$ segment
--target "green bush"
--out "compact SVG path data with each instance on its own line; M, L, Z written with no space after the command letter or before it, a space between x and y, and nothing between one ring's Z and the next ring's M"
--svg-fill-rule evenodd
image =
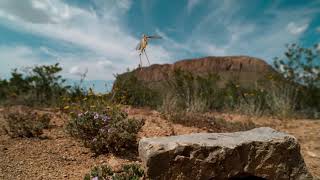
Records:
M225 86L223 90L224 102L224 107L225 109L232 110L236 108L240 105L243 93L242 95L243 90L244 91L240 86L239 84L234 81L228 81Z
M223 85L219 76L215 74L210 74L203 76L198 76L188 72L178 69L176 69L173 74L172 79L167 82L167 92L160 110L174 116L184 112L204 112L214 110L237 110L244 113L253 114L261 113L267 106L265 99L266 93L262 89L253 87L249 89L241 87L235 80L230 80Z
M112 91L112 100L117 103L126 104L124 105L141 106L148 106L155 107L161 104L160 98L158 92L149 88L143 83L137 79L133 72L127 72L127 73L120 75L116 76L116 80L114 83Z
M141 120L139 120L128 118L127 114L116 107L113 106L99 113L97 112L88 111L74 115L70 121L67 126L67 131L74 137L78 138L83 141L85 146L89 148L96 154L108 153L109 152L117 154L121 154L136 150L137 140L137 134L143 125L145 123Z
M119 172L113 172L112 168L106 165L98 166L92 168L91 172L85 175L84 180L98 180L103 179L122 180L139 180L143 178L144 176L144 172L142 168L137 164L129 164L123 166L121 171Z
M282 74L286 81L290 86L291 92L289 92L290 99L294 96L292 101L289 103L293 103L291 110L292 109L297 112L304 112L314 117L320 112L320 54L319 45L315 45L314 47L310 48L303 48L296 44L287 45L287 51L285 52L285 56L281 58L277 57L275 58L274 63L275 68ZM288 94L288 91L283 93ZM284 105L283 108L287 108Z
M49 114L44 114L38 113L29 109L24 109L22 110L13 110L15 111L9 110L7 112L4 116L6 121L6 125L4 127L5 133L6 131L8 135L12 137L26 137L28 138L33 137L38 137L43 134L43 129L47 129L49 127L50 119L51 119Z
M298 89L296 84L291 84L287 82L282 82L276 81L272 81L269 91L266 93L265 100L268 106L270 114L276 115L276 116L285 118L286 117L293 117L297 115L297 107L299 103L298 94L299 96L299 89Z
M214 74L210 74L204 77L199 76L195 76L189 72L177 69L173 73L172 78L167 81L165 85L166 92L164 98L162 106L162 111L175 111L184 110L188 112L193 112L206 111L212 109L218 109L222 108L223 104L223 100L222 91L218 90L217 81L219 80L219 76Z
M8 82L9 81L0 79L0 102L4 101L9 96L8 87Z
M256 88L257 89L250 89L242 90L243 94L241 92L241 97L239 98L239 102L237 106L235 106L235 109L240 112L245 114L254 115L261 115L267 112L270 113L270 111L268 111L269 107L266 100L267 94L267 93L264 89L260 89Z
M111 104L111 95L110 93L104 94L96 94L90 87L88 91L89 92L82 93L84 94L80 93L78 95L74 94L68 95L61 97L60 104L60 109L65 112L68 112L72 114L76 114L87 111L93 111L100 112L102 111Z
M48 65L36 66L32 68L26 69L23 73L15 69L11 72L11 76L9 80L0 80L0 99L3 103L11 105L14 104L20 104L32 106L37 105L42 105L49 106L58 104L59 97L67 93L70 87L64 85L65 80L59 75L58 75L62 70L58 63L53 65Z
M102 166L96 166L92 168L90 173L89 173L84 176L84 180L104 179L108 179L106 178L113 175L113 171L109 166L105 165L100 165Z

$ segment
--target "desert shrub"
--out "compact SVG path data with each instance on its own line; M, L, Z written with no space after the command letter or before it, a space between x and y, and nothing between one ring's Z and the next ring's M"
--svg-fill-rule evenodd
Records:
M71 86L68 89L68 93L64 94L64 95L61 99L59 106L62 107L66 106L66 103L68 103L72 102L77 104L78 103L79 103L89 95L91 96L95 96L96 95L93 91L92 88L88 88L83 85L84 81L87 75L88 71L86 70L85 72L78 74L80 77L79 83L75 83Z
M217 86L217 81L219 80L219 76L214 74L210 74L205 77L195 76L189 72L178 69L174 70L172 77L174 78L168 80L165 85L167 90L167 92L164 98L163 103L161 109L163 111L175 111L184 110L188 112L193 112L206 111L212 109L218 109L222 107L223 101L222 91L219 90Z
M287 46L287 50L284 57L276 57L274 61L274 65L277 71L281 73L287 82L290 84L291 94L294 94L294 101L291 102L294 104L293 110L303 112L309 111L313 114L316 114L320 112L320 54L319 45L315 45L315 46L311 48L307 48L301 47L296 44L291 44Z
M220 111L220 110L229 111L237 111L235 112L251 115L275 115L281 117L290 117L297 116L299 111L311 111L310 106L305 106L304 99L303 97L310 98L310 95L306 93L312 90L316 91L316 88L309 88L293 81L289 81L283 77L283 75L272 72L265 77L258 81L250 87L244 87L236 80L230 80L223 85L218 86L221 81L218 75L211 74L204 76L198 76L183 70L178 69L174 71L171 79L166 82L166 94L163 96L162 105L159 110L163 113L167 113L171 118L169 119L177 119L174 117L184 116L183 113L193 112ZM317 96L317 92L313 92L312 97L319 99ZM311 107L315 108L318 104L311 102L309 104L315 104Z
M315 45L314 47L310 48L303 48L296 44L287 45L287 50L285 53L285 57L281 58L277 57L274 60L274 65L277 70L284 75L287 80L305 85L309 87L311 86L318 87L320 86L320 76L319 78L320 70L320 66L319 62L320 54L319 45Z
M256 88L254 89L247 89L242 91L243 93L239 99L239 103L235 108L240 112L245 114L254 115L261 115L265 113L269 108L269 107L266 100L267 94L267 92L263 89Z
M144 172L140 165L136 164L128 164L123 166L121 171L117 172L113 172L112 168L106 165L97 166L91 169L91 172L85 175L84 180L112 179L113 180L139 180L143 178L144 176Z
M84 180L101 179L108 179L106 178L113 175L113 171L109 166L105 165L100 165L102 166L96 166L92 168L90 173L89 173L84 176Z
M25 109L21 110L17 110L13 111L9 110L5 115L6 124L4 127L5 133L6 131L8 135L12 137L25 137L29 138L34 137L38 137L43 134L43 129L47 129L49 127L50 119L51 119L49 114L44 113L44 114L33 111L29 109Z
M0 104L3 105L6 100L10 96L9 91L8 85L8 81L4 79L5 80L0 79ZM13 95L15 94L11 94L11 96Z
M60 102L61 102L59 106L62 111L67 113L74 114L78 114L82 112L89 111L93 111L98 112L102 111L111 104L111 97L110 93L102 94L98 94L94 92L90 87L88 91L83 91L83 94L81 93L77 95L71 96L70 95L62 96Z
M124 105L141 106L148 106L155 107L161 103L159 95L156 91L151 89L143 83L137 79L133 72L128 72L124 74L116 76L116 80L113 86L112 95L112 100L117 103L126 104Z
M239 106L241 102L241 98L242 98L244 94L243 91L244 91L236 81L231 81L231 80L227 82L223 90L221 90L225 93L223 94L224 98L224 108L230 110L232 110Z
M271 85L269 90L266 95L265 100L268 105L269 110L270 114L285 118L286 117L292 117L297 115L297 112L296 112L299 102L298 98L299 92L297 85L288 83L289 82L282 82L271 80Z
M85 146L91 149L94 153L99 154L111 152L117 154L121 154L135 150L137 144L136 137L137 139L137 134L143 125L145 123L141 120L139 120L128 118L128 115L115 106L112 106L99 113L98 112L88 111L74 115L70 121L67 126L67 131L74 137L78 138L83 141Z
M12 105L13 104L36 105L46 105L44 106L56 105L59 97L68 92L69 86L64 85L65 80L59 75L62 69L58 63L53 65L48 65L36 66L31 68L27 68L22 72L15 69L11 72L11 76L8 81L2 79L0 82L1 91L0 89L0 99L2 102L6 101L6 104Z
M35 95L37 101L44 104L47 103L53 102L58 98L65 93L67 89L62 85L65 81L60 74L59 76L58 73L62 71L62 69L59 65L58 62L57 64L46 66L48 65L36 66L30 70L28 77L25 77L29 80Z
M160 111L168 114L172 117L179 116L187 112L200 112L226 110L232 111L236 110L241 113L256 115L262 115L268 107L266 100L266 91L259 86L248 88L241 87L237 81L238 80L230 80L223 85L217 86L221 81L218 75L214 74L209 74L205 76L198 76L182 70L176 69L173 74L173 78L167 82L168 93L164 97L162 106Z

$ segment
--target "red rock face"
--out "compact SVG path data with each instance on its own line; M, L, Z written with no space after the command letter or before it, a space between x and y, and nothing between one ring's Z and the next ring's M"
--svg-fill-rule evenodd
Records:
M217 72L222 71L248 72L266 71L269 67L269 65L267 64L262 60L250 57L240 56L235 56L231 57L208 57L197 59L180 61L174 64L174 66L178 67L185 68L190 71L213 71Z
M242 84L251 84L255 82L263 77L269 73L273 73L275 72L272 67L262 60L256 58L245 56L227 56L225 57L207 57L196 59L181 60L173 64L166 64L160 65L156 64L140 69L135 70L134 72L138 79L143 81L147 83L155 83L163 81L169 78L174 69L180 68L182 70L188 71L196 75L205 75L209 73L214 73L219 75L222 80L236 79Z

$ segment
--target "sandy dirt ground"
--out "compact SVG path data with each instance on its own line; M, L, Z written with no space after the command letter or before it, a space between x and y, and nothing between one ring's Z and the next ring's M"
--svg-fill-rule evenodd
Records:
M107 164L118 170L122 164L134 162L140 163L138 157L134 155L130 157L118 157L111 155L101 155L96 157L78 141L70 137L64 130L64 126L68 120L66 115L57 112L52 115L51 128L44 132L43 138L39 139L33 138L11 138L5 134L3 130L0 130L0 179L83 179L84 174L88 172L95 165ZM210 116L219 117L231 122L242 122L251 121L255 123L259 126L268 126L278 130L286 132L295 136L299 141L301 145L301 149L307 165L313 175L320 178L320 120L306 120L302 119L296 120L282 120L268 117L250 117L242 115L218 113L211 113ZM203 132L209 131L205 128L190 127L170 122L162 118L159 112L145 109L139 109L127 108L130 117L141 118L145 119L145 124L139 134L139 138L146 137L176 135ZM0 109L0 127L4 122L2 114L3 109Z

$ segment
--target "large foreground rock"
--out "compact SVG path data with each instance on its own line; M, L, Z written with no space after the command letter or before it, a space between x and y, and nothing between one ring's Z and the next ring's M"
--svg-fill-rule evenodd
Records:
M265 128L257 128L249 131L230 133L205 133L166 137L152 138L144 138L139 143L139 154L145 167L148 178L152 179L163 179L167 180L176 179L184 179L188 180L199 179L226 179L238 177L243 177L254 176L271 180L289 179L300 180L313 179L308 171L304 161L300 153L300 147L297 141L293 136L264 127Z

